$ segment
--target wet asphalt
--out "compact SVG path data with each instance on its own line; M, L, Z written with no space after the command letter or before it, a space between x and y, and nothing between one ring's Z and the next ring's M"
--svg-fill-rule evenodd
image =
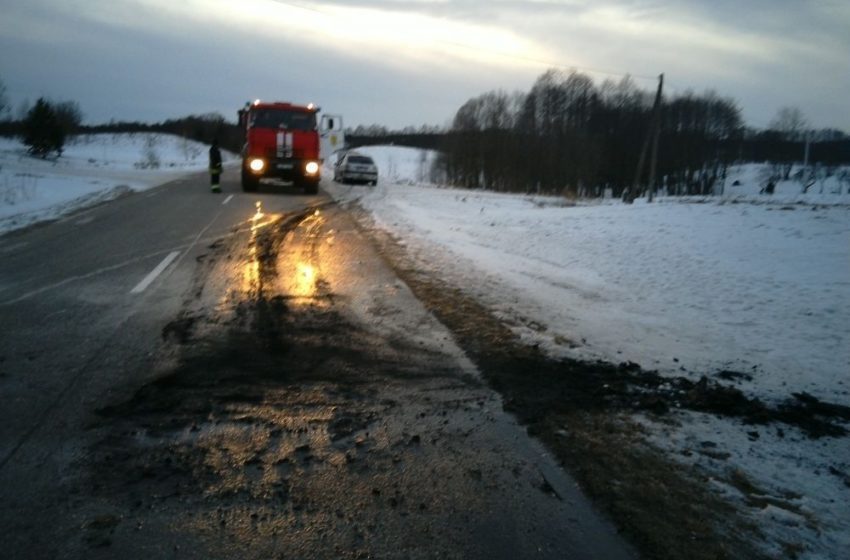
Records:
M222 194L209 193L204 175L195 176L0 238L0 531L5 558L631 558L635 555L589 504L545 450L502 410L500 396L487 387L444 329L395 276L348 215L325 195L305 196L285 186L245 195L232 172L225 174Z

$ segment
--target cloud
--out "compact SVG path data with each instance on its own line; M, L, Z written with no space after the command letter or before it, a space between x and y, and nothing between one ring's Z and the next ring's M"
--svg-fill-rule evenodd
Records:
M361 122L399 125L446 121L467 98L491 89L528 89L536 77L551 65L585 71L599 79L626 74L649 78L638 82L648 89L658 72L666 72L671 91L712 88L740 100L747 118L764 125L780 105L799 105L818 126L838 125L850 129L850 113L844 92L850 87L845 53L850 52L850 3L836 0L813 2L774 0L695 2L683 0L455 0L433 1L409 0L245 0L240 3L222 0L29 0L8 5L0 22L1 74L12 96L77 98L92 120L109 110L118 118L142 115L178 116L184 109L231 111L231 103L257 96L313 100L340 108Z

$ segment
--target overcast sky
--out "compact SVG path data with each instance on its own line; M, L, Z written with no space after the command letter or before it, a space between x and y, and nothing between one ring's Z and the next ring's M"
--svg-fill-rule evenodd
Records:
M0 0L0 76L14 107L42 96L79 102L88 123L122 120L152 121L214 111L234 120L236 109L253 98L318 103L325 112L342 113L348 126L376 123L395 128L407 125L445 124L467 99L493 89L528 91L537 76L553 65L587 72L598 81L631 73L643 88L654 89L653 77L664 71L669 93L712 89L739 102L746 123L764 128L782 106L799 106L813 126L850 130L850 0L436 0L328 0L320 2L263 0Z

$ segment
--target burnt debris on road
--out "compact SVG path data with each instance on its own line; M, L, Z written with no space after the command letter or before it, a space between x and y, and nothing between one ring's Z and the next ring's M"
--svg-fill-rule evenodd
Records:
M503 411L500 397L479 380L474 369L459 356L447 332L426 313L368 245L346 215L331 206L283 216L257 212L248 232L212 243L198 259L195 279L179 313L161 330L164 347L158 379L134 391L128 399L101 408L91 426L94 443L75 467L83 474L73 490L81 497L74 513L84 528L75 546L86 556L158 557L173 549L188 557L337 558L421 556L455 558L591 557L628 558L633 555L608 524L601 520L565 476Z

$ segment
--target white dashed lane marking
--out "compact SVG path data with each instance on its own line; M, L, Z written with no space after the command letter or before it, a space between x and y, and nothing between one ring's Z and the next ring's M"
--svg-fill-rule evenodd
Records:
M168 255L138 284L129 293L136 294L143 292L167 267L180 255L180 251L174 251Z

